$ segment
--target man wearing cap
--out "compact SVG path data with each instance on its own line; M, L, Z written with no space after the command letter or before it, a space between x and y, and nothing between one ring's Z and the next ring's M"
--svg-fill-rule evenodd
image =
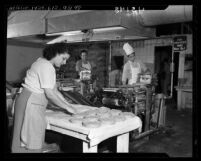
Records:
M122 79L122 84L125 85L127 84L127 79L128 81L128 85L132 85L138 82L139 75L140 73L144 73L148 71L147 67L139 60L136 60L135 56L135 52L133 48L130 44L126 43L123 46L123 48L129 60L126 63L123 68Z

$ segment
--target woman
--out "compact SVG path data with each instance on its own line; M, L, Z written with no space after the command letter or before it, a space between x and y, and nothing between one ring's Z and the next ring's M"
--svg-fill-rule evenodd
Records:
M92 68L90 62L88 60L87 55L88 57L88 52L86 50L82 50L80 53L81 55L81 59L80 60L76 62L76 71L79 73L84 70L91 70Z
M88 54L88 52L86 50L82 50L80 54L81 54L81 60L78 60L76 63L76 70L80 76L80 72L83 71L92 71L92 67L90 63L87 58ZM84 95L86 94L87 87L88 87L86 83L82 82L81 83L81 94Z
M12 148L11 149L13 153L28 152L42 152L42 148L48 145L44 143L45 131L47 125L45 118L45 112L48 101L50 101L57 106L67 110L68 112L73 113L77 113L73 106L66 101L61 94L57 89L56 84L56 74L54 66L59 67L64 64L66 64L66 60L68 60L70 56L67 49L66 43L57 43L55 44L47 45L43 51L43 58L39 58L32 64L31 68L27 71L23 86L23 89L16 101L15 107L14 124L12 144Z

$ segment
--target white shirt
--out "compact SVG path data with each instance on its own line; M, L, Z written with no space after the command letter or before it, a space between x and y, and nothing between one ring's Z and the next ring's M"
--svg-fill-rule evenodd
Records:
M125 81L125 83L128 78L129 82L133 77L133 80L137 78L134 78L134 75L137 74L142 71L146 71L147 69L147 68L144 63L143 63L139 60L136 59L134 62L131 62L129 59L127 62L124 66L122 76L122 81ZM136 68L138 69L135 70L131 70L135 68ZM132 82L132 83L136 81L137 80L133 81Z
M44 58L38 58L31 66L31 68L27 71L25 79L25 84L22 84L22 86L27 88L33 92L38 93L44 93L44 88L48 88L53 89L56 83L56 72L54 67L49 61Z

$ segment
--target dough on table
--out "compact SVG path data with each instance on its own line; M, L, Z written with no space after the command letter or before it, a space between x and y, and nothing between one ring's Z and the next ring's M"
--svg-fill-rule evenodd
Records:
M81 118L70 118L69 121L70 122L74 124L80 124L81 126L83 119Z
M90 109L82 108L81 107L78 111L78 113L87 112L85 111L90 111Z
M123 112L122 114L127 118L132 118L136 116L131 112Z
M76 114L73 114L72 117L75 118L84 118L85 115L83 114L78 114L80 113Z
M96 116L98 112L98 110L96 109L94 110L89 110L84 113L84 116Z
M109 112L111 112L112 116L116 116L121 114L122 112L119 110L113 109Z
M101 125L111 125L115 124L115 119L112 118L114 117L109 117L111 118L101 118L99 119L101 123Z
M96 116L85 116L83 120L84 121L94 122L99 120L100 119Z
M113 115L109 112L105 113L99 113L99 115L100 119L107 118L113 117L111 116Z
M126 119L127 118L123 115L122 114L114 116L113 115L113 119L117 122L125 121Z
M83 121L82 124L84 127L93 128L97 128L101 126L101 123L98 121Z
M102 114L103 113L108 113L106 112L110 111L110 109L106 107L100 107L98 110L98 112Z

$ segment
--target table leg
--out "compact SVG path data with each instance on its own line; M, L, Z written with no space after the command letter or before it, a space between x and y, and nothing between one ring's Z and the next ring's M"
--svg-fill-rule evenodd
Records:
M129 133L124 133L126 134L119 135L117 138L117 153L120 152L128 153L129 147Z
M83 153L97 153L97 145L92 147L90 147L88 142L83 141Z

